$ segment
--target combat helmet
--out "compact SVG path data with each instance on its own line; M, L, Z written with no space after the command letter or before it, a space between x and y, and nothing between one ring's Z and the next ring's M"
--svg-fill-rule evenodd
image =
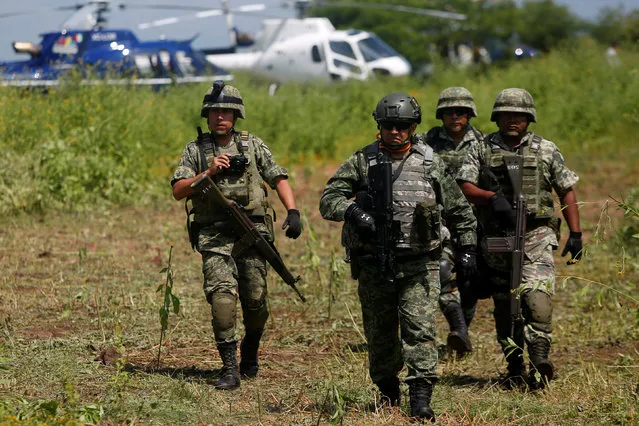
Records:
M439 97L436 112L436 118L441 119L444 109L451 108L465 108L469 110L469 117L476 117L478 116L474 99L470 91L463 87L450 87L443 90L439 95Z
M532 95L526 90L519 88L509 88L501 91L497 96L491 114L491 121L496 122L497 120L497 113L502 112L519 112L528 114L531 122L536 122L536 111Z
M245 111L241 94L238 89L233 86L227 85L221 80L217 80L213 84L207 91L204 97L201 110L201 115L204 119L208 117L208 110L212 108L225 108L237 110L237 116L243 119L245 118Z
M374 119L377 123L386 122L400 122L421 123L421 107L415 98L406 93L400 92L395 92L385 96L379 101L373 114Z

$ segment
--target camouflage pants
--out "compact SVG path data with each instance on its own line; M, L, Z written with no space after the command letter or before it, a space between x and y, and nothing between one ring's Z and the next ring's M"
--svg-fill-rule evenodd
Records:
M547 227L540 227L527 233L525 243L525 251L522 282L518 294L520 298L522 315L524 319L523 332L524 341L528 344L539 338L552 342L552 298L555 288L554 261L552 252L557 246L556 238L553 231ZM510 335L511 318L509 312L509 299L510 295L508 270L504 270L504 265L510 264L509 255L499 254L490 254L484 251L484 256L489 267L489 277L493 300L495 308L494 313L498 340L501 342Z
M384 378L396 377L405 363L408 371L406 381L421 378L436 381L436 370L437 358L435 317L440 289L439 278L439 261L429 262L422 260L396 264L396 272L394 281L390 282L381 277L375 262L362 261L359 280L358 293L362 309L364 330L369 350L369 370L372 381L376 383Z
M441 290L439 298L439 305L441 310L445 311L448 306L453 305L461 305L461 299L456 280L455 274L451 271L448 274L446 268L442 267L440 271L440 280ZM454 266L455 263L452 248L445 247L441 259L442 263L446 262L449 266Z
M457 281L457 274L452 272L446 273L443 265L440 274L441 291L439 301L440 311L445 312L449 309L457 306L461 306L465 319L472 319L475 315L477 303L477 298L472 294L462 294L462 290L459 289ZM455 257L450 241L447 245L445 242L441 260L442 265L446 262L451 265L455 265Z
M235 257L231 255L236 237L224 229L208 226L201 230L198 237L198 250L201 254L203 262L204 290L207 300L211 305L213 332L217 343L232 342L237 341L236 324L237 315L236 310L238 297L241 304L245 329L262 330L269 315L266 302L267 290L266 278L267 274L267 268L266 261L253 249L248 249Z

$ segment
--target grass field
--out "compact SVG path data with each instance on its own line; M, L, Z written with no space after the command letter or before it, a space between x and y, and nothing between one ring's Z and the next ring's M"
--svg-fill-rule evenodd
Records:
M477 123L490 132L489 109L499 88L515 86L517 72L539 101L539 132L556 141L581 179L577 187L587 252L581 264L569 267L557 256L557 293L554 299L554 341L551 355L559 373L548 389L538 392L505 391L497 383L506 366L495 338L490 301L481 301L471 332L475 352L462 359L451 358L442 347L439 371L441 378L432 400L440 425L639 425L639 270L636 247L637 219L618 210L615 201L636 191L639 150L636 132L639 86L634 56L623 70L607 70L590 63L580 66L586 71L570 79L561 67L579 68L568 59L550 57L539 68L496 71L487 77L441 75L424 84L412 80L307 90L305 98L295 97L283 86L280 99L261 98L263 92L243 92L261 108L249 109L246 126L269 142L282 165L291 166L291 181L305 220L304 234L293 242L277 231L278 246L291 270L302 275L300 288L309 300L305 305L270 271L268 301L271 312L261 350L261 374L232 393L216 391L212 386L221 365L212 336L209 308L203 296L200 257L190 249L185 232L183 205L169 197L168 176L196 124L201 87L162 95L143 92L125 103L126 93L107 91L85 99L84 115L64 105L65 95L45 97L8 94L0 99L4 154L0 176L3 214L0 239L0 424L115 424L315 425L319 424L376 425L409 424L406 386L401 410L370 410L377 393L370 381L355 282L349 278L339 245L339 225L321 220L317 206L322 187L346 155L375 136L370 112L376 102L392 85L417 95L426 109L422 132L434 123L435 94L448 85L466 84L475 94L481 115ZM155 290L165 281L171 246L174 293L180 300L180 314L170 313L166 338L160 347L162 293ZM443 315L438 316L438 342L443 346L447 332ZM32 117L26 119L18 110L27 104ZM349 123L338 120L340 114L353 114ZM280 225L285 212L277 205ZM572 80L587 80L581 89Z

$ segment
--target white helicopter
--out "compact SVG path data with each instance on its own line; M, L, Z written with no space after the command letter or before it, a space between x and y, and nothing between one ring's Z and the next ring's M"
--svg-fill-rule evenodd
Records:
M377 75L402 76L411 74L411 65L406 59L373 33L359 30L337 31L328 18L317 17L313 18L305 17L306 10L313 5L310 0L298 0L293 5L298 11L298 18L274 19L262 20L262 29L250 46L242 48L237 42L240 38L233 29L232 14L250 14L267 10L264 4L247 5L231 9L227 1L223 0L221 9L207 9L192 15L163 19L139 25L140 29L158 27L184 21L224 15L231 32L231 40L236 45L223 51L208 49L206 58L212 63L229 70L245 70L277 83L289 82L328 81L351 79L366 80ZM321 6L378 8L396 11L413 13L455 20L465 20L466 16L458 13L383 4L328 3L322 1Z

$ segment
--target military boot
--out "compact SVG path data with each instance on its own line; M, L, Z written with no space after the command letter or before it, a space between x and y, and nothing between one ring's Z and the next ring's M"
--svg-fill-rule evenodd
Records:
M458 356L462 356L472 351L472 347L468 333L468 329L466 324L461 306L456 303L447 305L444 314L449 324L450 330L447 339L447 346L456 351Z
M429 420L433 422L435 421L435 415L430 405L433 389L433 384L423 379L414 379L409 382L409 391L410 401L411 417Z
M250 378L255 378L259 370L258 359L258 350L261 337L263 333L263 329L258 329L256 330L246 330L246 334L241 343L240 347L241 359L239 367L240 373L243 377Z
M240 376L239 376L237 360L236 356L237 346L236 342L232 342L228 343L222 343L218 344L218 350L223 363L223 366L221 372L221 376L214 384L214 388L222 390L230 390L237 389L240 385Z
M554 375L554 367L552 363L548 358L550 347L550 341L543 338L537 338L528 345L528 349L530 360L530 373L529 382L531 389L542 389L545 387L546 383L552 380Z
M376 383L382 395L381 402L382 400L382 404L386 404L392 406L400 406L400 400L401 396L399 379L396 377L388 377L380 380Z
M507 389L514 389L521 388L525 383L524 377L525 371L523 356L523 352L519 347L506 354L506 359L508 363L507 368L507 374L502 383L502 386Z

